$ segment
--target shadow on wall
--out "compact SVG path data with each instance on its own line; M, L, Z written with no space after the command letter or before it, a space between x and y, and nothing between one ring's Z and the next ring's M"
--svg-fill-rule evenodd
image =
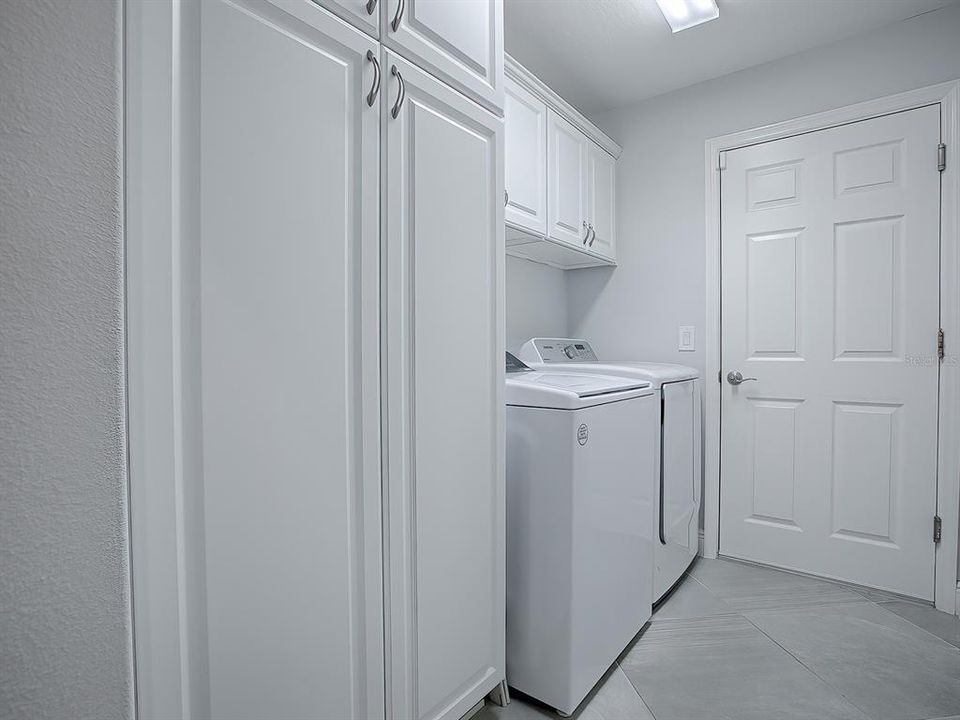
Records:
M566 296L569 334L578 335L575 329L585 327L596 306L596 302L613 278L617 268L608 266L588 268L569 271L571 277L567 278L566 289ZM578 292L572 292L572 286L575 281Z

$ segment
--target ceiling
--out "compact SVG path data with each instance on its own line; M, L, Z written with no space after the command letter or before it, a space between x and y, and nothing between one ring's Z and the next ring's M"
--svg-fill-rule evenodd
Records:
M654 0L504 0L506 51L584 113L592 113L630 105L650 97L793 54L956 3L960 0L719 0L719 19L673 35Z

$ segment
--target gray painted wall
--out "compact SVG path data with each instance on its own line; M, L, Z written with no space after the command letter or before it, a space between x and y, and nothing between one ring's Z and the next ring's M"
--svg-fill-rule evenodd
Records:
M506 350L518 354L520 346L529 339L536 336L563 336L567 334L569 324L568 320L564 271L518 258L507 256L506 265Z
M121 8L119 0L0 0L0 337L0 677L0 718L132 718L133 686L127 534L124 368L121 124Z

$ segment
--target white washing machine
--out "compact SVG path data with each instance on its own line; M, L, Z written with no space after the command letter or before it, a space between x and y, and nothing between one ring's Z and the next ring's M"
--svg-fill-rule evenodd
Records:
M602 373L650 381L659 396L660 408L658 455L657 540L655 548L654 602L658 601L678 582L699 551L699 516L702 476L701 453L701 419L700 380L698 370L680 365L621 361L600 361L588 341L580 339L534 338L525 343L521 350L521 360L535 369L547 368L569 372Z
M656 483L655 439L660 403L649 381L561 371L532 371L508 353L506 386L507 646L506 674L509 685L569 716L649 619L653 600L652 580Z

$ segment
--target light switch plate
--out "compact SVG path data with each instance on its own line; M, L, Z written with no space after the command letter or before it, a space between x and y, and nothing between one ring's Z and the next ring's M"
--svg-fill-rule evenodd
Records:
M691 352L695 351L695 326L679 326L678 331L678 350L682 352Z

